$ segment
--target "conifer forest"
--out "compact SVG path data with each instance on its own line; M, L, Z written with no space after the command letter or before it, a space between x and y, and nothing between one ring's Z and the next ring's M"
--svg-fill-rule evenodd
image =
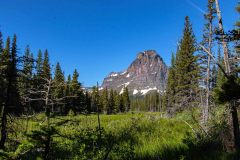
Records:
M136 59L125 72L112 73L105 79L103 84L96 82L95 86L85 86L81 81L81 72L76 68L72 68L72 73L67 75L60 61L56 63L50 62L55 55L47 49L40 49L35 54L31 49L31 43L24 48L20 48L18 34L8 35L0 29L0 159L7 160L63 160L67 159L86 160L215 160L240 160L240 55L240 2L232 0L227 0L236 6L230 10L239 17L234 24L227 24L233 27L229 30L225 28L225 17L221 7L222 0L204 0L204 13L201 13L205 21L201 31L195 32L191 16L186 14L185 19L181 19L182 26L176 26L182 30L178 43L176 51L166 53L172 63L165 67L163 60L155 51L149 50L139 54ZM0 25L4 25L4 21L0 21ZM100 71L96 65L95 70ZM90 64L94 66L93 60Z

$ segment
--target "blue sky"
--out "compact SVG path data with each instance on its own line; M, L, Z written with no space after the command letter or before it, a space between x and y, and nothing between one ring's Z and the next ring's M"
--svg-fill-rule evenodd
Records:
M29 44L34 55L36 56L38 49L49 49L51 63L54 65L59 61L66 75L72 73L75 67L79 71L80 75L79 80L86 86L93 86L97 81L101 83L103 79L110 71L120 71L126 69L130 63L134 60L138 52L149 49L155 49L163 58L167 65L170 63L171 52L176 50L177 42L181 37L184 23L184 17L188 15L193 25L194 31L199 42L201 39L201 34L204 22L202 13L205 9L207 0L0 0L0 29L4 35L4 39L8 35L12 36L15 32L18 37L18 44L19 52L23 54L25 46ZM223 16L223 22L226 30L231 29L238 16L234 9L238 0L219 0Z

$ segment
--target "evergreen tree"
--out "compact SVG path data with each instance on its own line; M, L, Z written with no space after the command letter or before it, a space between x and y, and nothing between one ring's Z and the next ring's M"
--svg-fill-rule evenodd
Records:
M54 80L54 89L53 93L54 91L53 96L57 99L59 99L65 96L64 93L65 82L64 75L63 73L59 62L58 61L55 69ZM60 106L61 113L63 112L63 108L62 108L63 106L61 105L57 105L59 106L55 106L59 108Z
M108 114L112 114L114 110L114 92L112 88L110 91L109 97L109 101Z
M121 105L120 99L120 95L116 92L118 91L114 91L114 106L112 111L114 114L118 113Z
M173 53L172 52L171 66L169 70L167 83L166 94L166 104L167 110L171 112L172 108L173 109L175 102L176 86L177 85L175 69L175 57Z
M211 84L210 89L213 90L217 85L217 79L218 71L216 65L213 65L212 71L212 75L211 78L212 76L211 80Z
M4 149L6 140L7 140L7 116L10 112L11 113L19 114L21 110L20 105L18 88L17 81L17 39L16 35L14 35L12 43L12 47L10 50L10 38L8 37L7 39L6 46L1 57L2 62L1 63L1 75L3 78L3 83L1 88L3 88L3 103L1 107L1 132L0 149Z
M226 79L223 73L220 68L219 66L217 69L217 76L216 85L215 89L221 87L222 84ZM220 47L219 45L218 52L218 63L223 66L224 66L224 60L221 56L221 52Z
M176 64L176 79L177 83L176 88L176 104L178 105L177 110L181 110L186 107L193 107L196 100L198 89L199 71L199 67L197 63L197 58L194 54L196 50L195 45L195 37L188 17L186 17L185 20L185 25L184 30L183 37L180 42L180 48L178 52L177 51Z
M86 91L85 96L85 106L87 113L91 113L92 112L91 105L91 96L88 91Z
M66 82L64 94L67 96L70 96L71 93L70 92L71 76L70 73L67 78L67 81Z
M1 64L0 62L1 68L0 67L1 74L1 78L3 79L1 84L2 94L1 114L1 136L0 145L0 149L4 149L6 140L7 138L7 115L9 111L10 99L10 89L11 83L9 83L10 71L11 60L10 49L10 37L8 37L6 43L6 45L1 56Z
M125 113L125 109L127 108L125 108L123 95L121 95L123 94L119 95L119 109L118 110L123 113L124 111Z
M37 57L36 72L36 78L39 80L43 73L43 57L41 49L40 51L39 49Z
M122 95L124 108L124 112L129 112L130 110L130 104L131 104L129 95L128 88L126 87L124 87L123 94Z
M109 107L108 92L107 88L103 89L103 91L101 97L101 105L100 112L102 112L103 113L108 111Z
M25 54L23 58L23 67L22 74L19 79L19 89L21 100L22 98L21 102L24 107L27 105L25 99L28 95L28 91L31 87L32 89L33 82L32 84L33 76L33 66L34 68L33 59L33 55L30 51L30 47L28 45L25 50Z
M43 67L43 78L51 79L49 78L51 78L51 69L49 61L49 57L48 50L45 50L44 54Z
M3 44L2 32L0 30L0 75L3 75L1 76L0 77L0 109L1 109L3 101L4 91L4 86L3 88L4 80L3 74L4 60L3 53L4 49Z
M44 84L47 82L44 80L43 73L43 55L41 50L39 50L37 55L36 68L35 72L33 76L33 88L40 90L44 89ZM32 107L33 107L35 111L40 112L38 111L43 111L44 102L40 101L34 101L36 102L32 102ZM40 92L39 94L34 95L33 99L34 98L41 97L41 96Z
M64 85L65 81L64 79L64 75L63 73L59 62L58 61L55 69L54 80L54 81L56 88L55 86L54 92L54 96L58 98L60 98L64 96Z
M4 88L7 88L7 79L9 72L11 60L10 57L11 59L10 52L10 37L8 37L5 45L5 49L3 49L3 50L0 54L0 76L1 74L0 79L1 83L0 84L1 93L0 94L1 94L0 99L1 104L0 106L1 108L3 104L6 100L6 89Z
M81 84L78 80L79 74L75 68L73 75L72 80L70 84L70 95L72 96L70 104L71 104L72 109L76 112L81 112L85 110L84 105L84 99L83 92L81 88Z
M92 107L91 108L93 109L90 109L94 112L98 112L98 111L100 107L100 98L98 85L93 87L92 96L91 95L92 99Z
M10 110L10 112L19 113L23 109L20 106L20 100L18 84L17 77L18 77L17 64L17 37L14 33L11 49L11 55L10 72L8 75L8 83L12 83L10 85L9 95L10 93L10 105L12 106Z
M66 96L65 100L64 111L63 111L66 115L68 113L70 108L68 108L72 105L70 104L71 100L71 96L70 98L71 94L71 88L70 90L71 81L71 75L69 74L67 78L67 80L65 84L64 93L65 97Z

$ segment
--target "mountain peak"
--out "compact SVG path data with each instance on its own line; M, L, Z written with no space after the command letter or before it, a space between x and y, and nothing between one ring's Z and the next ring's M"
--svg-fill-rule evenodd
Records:
M137 54L137 58L131 63L127 70L120 72L111 72L108 77L105 78L102 87L116 90L121 93L122 92L124 87L128 87L130 94L135 95L144 95L153 90L160 92L164 92L166 85L167 71L167 67L160 56L159 56L155 50L147 50Z
M144 57L152 57L157 56L157 52L154 50L145 50L147 51L140 52L137 57L139 59L140 59Z

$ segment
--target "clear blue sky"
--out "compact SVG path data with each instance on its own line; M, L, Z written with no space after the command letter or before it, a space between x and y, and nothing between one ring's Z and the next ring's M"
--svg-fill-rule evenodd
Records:
M196 35L199 41L201 40L200 35L204 24L202 12L205 10L207 0L0 0L0 29L4 35L4 39L8 35L12 36L15 32L18 37L18 44L19 52L23 53L26 45L29 44L33 53L36 55L38 49L43 49L48 48L51 62L54 66L58 60L64 70L66 76L76 68L80 74L79 80L86 86L94 85L98 81L101 83L103 79L110 71L120 71L127 68L130 63L134 60L138 52L148 49L155 49L163 58L165 62L169 65L170 62L171 52L176 50L177 41L181 38L185 16L189 15ZM238 16L234 9L238 0L219 0L223 15L223 21L226 29L231 29Z

